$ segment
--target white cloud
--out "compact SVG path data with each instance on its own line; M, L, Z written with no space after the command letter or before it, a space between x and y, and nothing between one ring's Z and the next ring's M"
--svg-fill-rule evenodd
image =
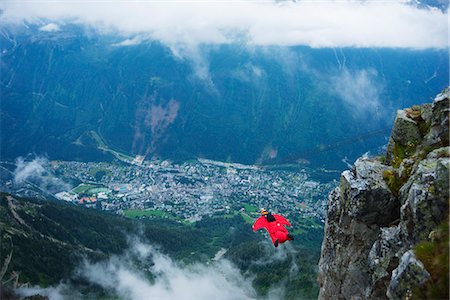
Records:
M78 269L77 274L89 282L99 285L107 291L123 299L139 300L144 299L194 299L198 300L205 299L254 299L258 295L251 285L251 281L243 276L238 269L228 261L223 259L207 264L182 265L175 262L169 257L163 254L156 248L149 245L134 241L132 249L126 254L119 256L114 256L107 260L95 263L87 261ZM39 293L44 296L51 295L56 299L67 298L73 298L71 293L75 289L61 285L54 288L48 288L44 289L36 287L30 289L26 288L19 289L19 293L23 296ZM146 275L144 269L150 271L155 277L151 281Z
M16 159L16 168L14 172L14 182L17 184L21 184L27 180L32 177L38 176L42 176L45 171L44 165L47 163L47 159L39 157L30 162L25 162L24 157L20 157Z
M144 274L132 267L130 260L117 257L112 258L106 262L92 264L88 263L80 269L80 275L89 281L97 283L107 289L114 290L117 295L125 299L143 299L148 296L157 299L250 299L256 296L250 282L243 277L238 269L224 259L210 265L198 264L187 266L180 265L151 246L138 244L139 249L135 248L135 254L139 255L141 260L150 259L152 266L147 266L156 277L153 282L148 281Z
M382 117L381 114L383 109L381 105L380 95L382 90L382 86L378 77L377 71L373 69L367 69L351 71L345 68L340 71L338 75L331 77L331 92L336 95L354 112L356 117L365 117L368 113L378 118Z
M313 47L379 47L424 48L444 48L448 46L448 12L443 12L437 9L421 9L402 1L379 1L375 0L357 1L346 0L281 2L240 0L232 1L53 1L41 1L4 1L0 4L3 22L11 23L51 21L56 22L81 24L93 27L101 32L118 33L129 38L140 34L145 38L158 40L173 48L181 46L187 48L202 44L219 44L245 41L253 45L307 45Z
M70 190L71 186L67 183L53 175L49 167L49 163L47 159L42 157L37 157L30 161L26 161L23 157L18 157L16 160L16 168L14 171L14 183L19 186L27 182L30 182L36 185L41 189L49 193L53 194L57 192Z
M60 30L60 29L59 25L58 25L54 23L50 23L46 25L40 27L39 30L49 32L56 32Z
M234 70L231 74L234 77L241 81L246 82L258 81L266 75L266 72L259 66L255 65L250 62L249 62L244 65Z
M119 46L117 47L124 46L132 46L140 44L142 42L142 38L138 37L134 37L132 38L128 38L123 40L123 41L113 44L113 46Z
M56 287L50 287L44 288L37 286L32 287L20 288L17 291L21 297L31 297L37 295L45 296L52 300L64 300L68 298L73 299L82 299L82 295L68 286L63 284L61 284ZM66 296L70 295L70 297Z

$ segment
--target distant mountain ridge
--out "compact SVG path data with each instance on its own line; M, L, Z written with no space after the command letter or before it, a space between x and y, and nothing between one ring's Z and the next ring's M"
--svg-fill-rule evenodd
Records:
M200 46L196 55L178 57L167 47L157 42L146 42L137 45L119 46L120 38L113 36L103 36L72 25L62 26L58 32L41 31L35 24L26 28L2 28L0 38L2 47L0 91L1 95L2 157L10 159L30 153L47 154L52 159L111 160L114 156L100 149L99 140L93 137L92 131L111 149L131 156L143 155L180 160L199 157L225 161L249 163L309 162L317 166L332 165L342 167L341 159L355 157L366 151L375 151L384 144L390 125L390 119L396 108L427 100L427 96L445 87L448 71L447 50L343 49L314 49L306 47L252 47L239 45ZM351 145L336 145L342 139L353 141Z

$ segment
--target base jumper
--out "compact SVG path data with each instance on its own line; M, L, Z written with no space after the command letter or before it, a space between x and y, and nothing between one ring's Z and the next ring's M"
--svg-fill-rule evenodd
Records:
M261 209L261 215L255 222L252 227L254 231L259 230L257 229L265 228L268 232L270 236L275 247L278 247L278 245L287 241L288 240L293 240L294 238L287 230L284 226L292 226L283 216L276 214L270 214L266 209Z

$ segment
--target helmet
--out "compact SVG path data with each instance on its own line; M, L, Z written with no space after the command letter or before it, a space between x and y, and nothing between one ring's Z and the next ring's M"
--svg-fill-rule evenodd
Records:
M268 213L268 211L263 208L261 210L261 215L267 215Z

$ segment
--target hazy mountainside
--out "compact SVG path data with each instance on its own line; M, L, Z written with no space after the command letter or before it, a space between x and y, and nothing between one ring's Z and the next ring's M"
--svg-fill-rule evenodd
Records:
M189 225L162 219L142 219L136 221L90 209L81 208L58 201L47 201L21 198L0 193L1 265L0 282L6 287L23 289L35 285L65 290L62 294L68 297L96 296L117 297L121 292L114 287L128 282L119 276L121 270L113 270L117 263L123 268L130 259L132 264L122 271L135 274L137 283L153 288L158 285L158 279L165 265L156 260L140 260L130 249L137 247L140 252L141 243L152 245L151 251L157 256L167 255L173 261L182 261L181 266L171 269L168 281L180 279L172 274L186 273L192 280L198 275L195 268L199 268L208 274L214 271L214 266L222 267L219 253L238 268L232 271L222 270L233 277L246 280L258 296L268 295L273 288L278 288L277 298L296 299L300 296L306 298L316 297L318 290L316 279L316 263L319 258L322 235L320 228L311 228L298 235L291 248L275 249L261 234L253 233L249 224L244 221L240 215L229 218L214 216ZM99 269L103 266L109 266L104 280L95 279L87 270ZM129 286L127 297L133 297L133 284ZM112 288L101 284L108 281L115 282ZM48 294L48 290L40 290L41 295ZM174 289L182 290L183 286L175 286ZM189 264L194 264L193 270L189 269ZM62 282L59 288L54 287ZM31 293L39 293L37 289ZM74 289L78 294L73 294Z
M369 150L376 151L385 141L395 109L426 100L428 95L436 93L445 86L448 72L448 56L446 50L338 49L314 49L306 47L253 47L236 44L219 46L201 46L178 53L157 42L123 46L119 38L98 35L67 24L59 32L45 32L30 24L27 28L3 28L1 33L1 95L2 157L12 159L31 152L48 154L51 159L110 160L111 155L98 149L105 146L128 154L156 156L178 160L196 157L247 163L311 161L314 165L342 166L341 157L353 158Z
M342 172L340 186L329 195L327 219L319 267L320 299L348 299L352 298L371 299L422 299L426 298L445 299L449 297L448 254L449 166L450 162L449 143L449 108L450 88L435 97L434 103L417 106L398 111L385 157L379 158L362 157L356 161L353 169Z

